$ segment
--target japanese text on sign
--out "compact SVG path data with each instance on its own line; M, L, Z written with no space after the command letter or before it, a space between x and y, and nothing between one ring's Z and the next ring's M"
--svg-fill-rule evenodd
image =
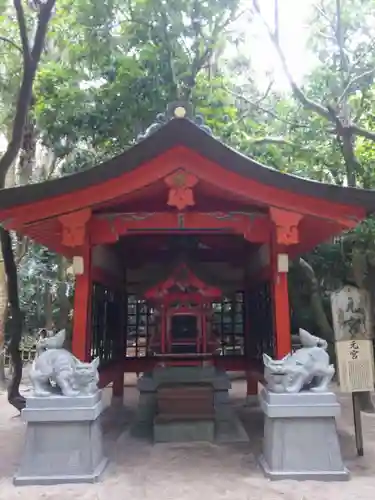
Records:
M353 340L353 341L350 342L350 353L349 351L352 360L354 360L358 359L359 353L360 348L357 342Z

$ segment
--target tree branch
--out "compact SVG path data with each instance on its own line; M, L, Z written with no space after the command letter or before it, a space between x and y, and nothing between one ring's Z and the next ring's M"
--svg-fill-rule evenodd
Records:
M0 36L0 41L2 41L9 44L18 51L22 54L22 48L16 43L10 39L4 36Z
M250 139L250 144L255 145L265 145L274 144L279 145L294 146L294 143L285 139L282 137L275 137L265 136L265 137Z
M340 104L345 98L352 85L358 82L363 78L370 75L374 75L375 70L373 68L371 69L366 71L358 75L357 75L350 79L338 101Z
M0 188L4 187L6 174L17 156L22 142L23 131L32 96L32 90L36 72L43 48L49 20L56 0L48 0L45 4L41 5L38 17L37 27L33 47L30 55L28 45L27 46L27 55L25 55L26 45L26 40L21 36L24 59L24 65L21 83L18 95L14 119L12 129L11 139L5 152L0 161ZM22 28L24 21L23 11L21 3L21 0L14 0L15 7L22 10L17 10L17 13L20 25L20 33L24 32L27 33L26 28Z
M364 52L360 51L357 57L356 57L351 61L348 73L350 74L354 71L355 71L359 64L363 58L363 53ZM367 45L366 50L369 54L373 53L375 49L375 40L373 41Z
M281 117L271 110L266 108L259 104L260 100L254 101L250 100L249 98L230 89L226 87L223 87L225 91L226 91L235 97L242 100L251 106L259 110L260 111L265 113L279 121L295 128L311 128L307 125L299 124L295 122L290 121Z
M256 11L263 23L277 52L284 71L291 87L293 95L304 107L304 108L314 112L334 124L337 132L338 125L342 128L343 125L340 120L336 112L332 108L326 107L308 98L298 86L294 80L289 70L285 56L277 39L269 26L262 16L258 1L259 0L253 0L253 4ZM347 133L351 133L355 135L364 137L375 142L375 132L364 129L354 124L346 125ZM328 20L330 19L318 7L318 11ZM336 26L332 26L331 21L329 21L333 29L336 36L337 36ZM364 74L358 76L358 80L366 75ZM357 81L357 77L353 78L354 82ZM339 0L337 0L339 7L340 7ZM343 93L347 92L346 88Z
M324 17L332 31L334 34L336 31L336 27L333 23L332 21L323 9L318 6L314 1L313 4L313 8L323 17Z
M274 83L274 80L270 80L270 81L263 95L255 101L254 102L255 106L257 106L267 98L271 90Z
M29 247L29 239L26 237L22 237L21 241L18 241L17 256L16 260L15 260L17 268L21 263L24 257L25 257Z
M375 141L375 132L370 131L359 126L355 124L351 124L349 127L350 130L354 135L363 137L372 141Z
M274 0L274 36L277 43L279 44L279 4L278 0Z
M361 92L361 96L359 105L358 110L353 120L351 121L354 123L358 122L362 116L364 111L365 111L365 99L366 99L368 95L367 90L362 90Z
M17 16L18 27L21 41L22 52L24 64L24 69L29 64L30 60L30 49L27 30L24 12L22 4L22 0L13 0L13 1Z
M51 17L56 1L57 0L47 0L46 3L42 4L40 8L35 36L32 50L31 51L31 56L33 60L34 64L38 64L40 59L44 44L49 21Z
M178 96L178 83L174 67L175 59L174 49L168 31L168 22L167 13L160 4L160 15L163 22L163 32L166 52L168 55L169 76L174 87L175 98L179 97Z
M192 68L192 74L195 80L195 78L207 60L209 60L213 53L215 48L215 43L220 33L224 31L233 21L231 14L223 22L217 21L213 29L203 54L199 55L199 50L195 55ZM199 49L199 38L197 38L198 44ZM203 35L200 31L200 35L203 36Z
M127 13L124 13L121 9L120 12L124 14L126 19L127 20L136 24L147 27L150 29L154 28L153 27L152 23L150 23L147 21L141 18L136 17L135 15L133 6L131 0L126 1L130 16L129 17Z
M310 110L316 113L326 119L331 121L331 117L330 114L326 108L320 104L308 98L299 87L292 76L290 71L284 54L282 50L278 40L275 34L271 29L268 24L263 17L257 0L253 0L253 4L256 11L263 23L266 29L278 55L283 69L286 76L291 87L293 95L305 108Z
M50 169L45 179L43 180L49 180L53 178L58 168L59 164L57 157L55 156L50 166Z
M336 40L338 45L340 57L340 71L344 77L344 73L348 74L348 65L347 60L345 54L344 39L344 35L342 27L341 10L341 0L336 0L336 27L335 32Z

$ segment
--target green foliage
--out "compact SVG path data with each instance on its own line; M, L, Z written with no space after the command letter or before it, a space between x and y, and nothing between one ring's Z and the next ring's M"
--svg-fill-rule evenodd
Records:
M53 157L56 170L46 175L61 175L89 168L131 146L138 134L144 131L168 103L178 98L189 98L218 138L247 155L281 171L324 182L346 185L348 176L341 143L331 122L307 110L288 93L282 93L271 85L266 91L253 79L251 55L243 43L243 34L232 30L231 22L238 16L242 3L236 0L125 0L58 0L50 26L48 41L35 83L33 112L37 121L38 139ZM345 51L340 51L335 31L335 2L317 2L319 9L313 9L310 27L309 50L314 54L317 64L303 82L302 89L307 97L332 106L339 114L370 130L375 127L374 46L374 13L372 0L348 0L342 3L341 29ZM348 281L360 282L375 265L375 226L372 218L336 241L324 244L306 257L315 270L326 306L328 292ZM21 298L28 313L27 322L30 327L42 326L45 319L44 295L46 288L56 297L54 315L58 309L59 261L53 254L43 255L43 249L31 244L20 265ZM21 56L17 47L20 42L12 4L6 0L0 0L0 32L13 43L0 40L0 132L8 136L20 79ZM355 175L358 187L375 188L375 142L356 136L354 146L357 161ZM306 326L314 323L308 304L309 290L297 267L291 274L293 302ZM232 57L224 57L230 45ZM71 295L70 283L66 294Z

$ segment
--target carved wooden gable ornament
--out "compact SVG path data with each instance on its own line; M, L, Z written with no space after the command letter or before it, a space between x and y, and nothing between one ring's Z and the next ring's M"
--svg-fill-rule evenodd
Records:
M74 212L59 217L59 220L62 225L62 241L63 245L70 247L78 247L84 245L86 236L86 226L91 216L91 209L85 209L78 211Z
M175 207L179 210L183 210L190 206L194 206L195 202L193 188L198 182L197 177L191 174L184 169L181 168L165 178L165 182L169 189L167 204L172 207Z
M298 226L302 218L303 218L302 214L288 211L279 208L271 207L270 212L271 218L274 223L276 227L276 235L277 243L286 246L295 244L299 243L299 235Z

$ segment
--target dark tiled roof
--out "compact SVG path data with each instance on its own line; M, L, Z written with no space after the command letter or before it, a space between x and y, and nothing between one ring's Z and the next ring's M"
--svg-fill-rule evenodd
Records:
M375 191L344 187L316 182L280 172L276 170L265 166L237 152L216 139L198 124L186 118L174 118L164 124L125 152L105 162L87 170L60 178L36 184L0 190L0 209L5 209L76 191L99 184L133 170L137 167L176 146L185 146L224 168L240 175L283 190L342 204L360 206L366 209L368 213L375 211Z

